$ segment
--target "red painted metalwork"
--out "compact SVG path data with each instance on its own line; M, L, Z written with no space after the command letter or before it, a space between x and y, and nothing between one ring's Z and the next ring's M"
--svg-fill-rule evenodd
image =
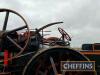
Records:
M4 53L4 66L8 66L8 58L9 54L8 50L5 50Z

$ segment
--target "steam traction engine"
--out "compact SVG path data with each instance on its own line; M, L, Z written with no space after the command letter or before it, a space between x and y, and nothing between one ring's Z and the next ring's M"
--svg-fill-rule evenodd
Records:
M54 37L44 38L43 35L43 29L44 29L50 26L59 24L64 22L57 22L48 24L40 28L35 30L36 31L29 30L28 25L24 18L18 13L12 10L8 9L0 9L1 14L2 13L5 13L5 17L3 26L1 31L0 32L0 75L95 75L100 74L100 67L97 66L100 66L100 62L99 59L100 55L100 51L99 50L95 50L94 47L95 47L93 43L93 46L92 44L93 50L88 50L90 49L84 50L89 47L86 46L88 45L83 45L83 49L82 51L78 51L70 48L70 43L71 39L69 35L61 28L58 28L58 30L61 34L61 37ZM60 65L61 61L89 61L91 60L96 61L96 71L87 71L89 72L75 71L77 72L73 71L74 72L68 71L63 72L61 71L61 67ZM18 16L23 22L24 23L23 25L21 24L17 26L21 26L17 28L13 29L11 29L7 30L7 27L9 27L8 23L10 15L14 15L13 14ZM42 34L39 33L42 31ZM16 19L15 17L14 19ZM12 28L11 26L10 28Z

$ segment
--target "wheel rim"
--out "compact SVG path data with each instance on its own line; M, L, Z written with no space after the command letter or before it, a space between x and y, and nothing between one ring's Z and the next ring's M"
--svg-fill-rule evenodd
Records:
M29 28L27 23L26 20L20 14L15 11L10 9L5 9L4 7L3 9L0 9L0 14L1 12L6 12L5 20L4 20L4 24L2 30L3 32L6 32L6 38L9 39L10 42L12 42L16 47L19 47L20 51L16 55L8 59L8 60L11 60L15 58L17 58L18 55L20 55L25 49L27 47L28 44L29 38L30 37ZM8 36L8 34L13 32L18 31L23 29L27 29L27 33L28 33L27 35L29 35L27 36L27 40L25 42L24 46L22 47L17 43L12 38ZM24 22L25 25L23 26L15 29L13 30L10 30L10 31L5 30L7 29L7 24L9 19L9 14L12 13L16 15L19 16L20 19L22 19L23 22ZM6 31L7 31L7 32Z
M49 51L49 50L41 54L34 59L33 62L30 63L30 66L29 64L26 70L25 69L26 72L22 75L62 75L63 72L63 74L64 75L86 75L91 74L89 75L94 75L94 72L64 72L61 71L60 62L63 61L88 61L87 58L84 57L84 56L75 51L71 50L70 51L65 49L66 48L57 48L54 50ZM53 63L51 62L55 63L55 67L53 67L51 63ZM75 54L77 53L77 55Z

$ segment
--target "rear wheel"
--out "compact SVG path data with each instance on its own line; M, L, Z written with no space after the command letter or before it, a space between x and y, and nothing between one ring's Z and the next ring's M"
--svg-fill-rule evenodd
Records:
M24 72L23 70L23 75L95 75L94 72L63 72L61 71L61 67L60 65L61 61L87 61L89 60L78 52L67 48L54 48L52 49L51 49L44 51L39 54L39 53L34 57L29 62L25 67Z

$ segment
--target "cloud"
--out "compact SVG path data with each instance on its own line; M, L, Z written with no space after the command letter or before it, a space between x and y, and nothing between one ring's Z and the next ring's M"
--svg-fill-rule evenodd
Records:
M39 28L44 25L52 22L59 21L64 21L64 23L60 25L58 26L60 26L66 30L71 36L73 40L72 41L72 46L81 46L82 43L91 43L100 42L100 34L99 36L100 30L100 12L100 0L2 0L0 3L0 8L9 8L15 10L21 14L27 21L31 29L32 28ZM57 30L57 26L54 26L47 29L52 31L52 35L54 32L54 36L56 32L57 34L60 33L54 30Z

